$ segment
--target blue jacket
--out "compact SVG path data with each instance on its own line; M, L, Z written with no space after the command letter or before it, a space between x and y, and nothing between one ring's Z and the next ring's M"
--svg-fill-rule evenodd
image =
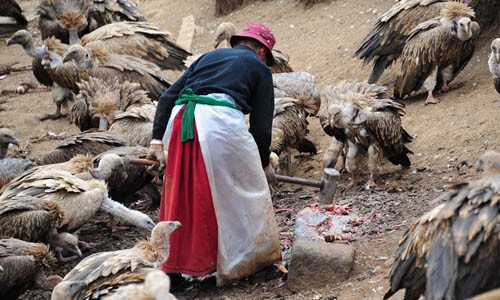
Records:
M258 147L263 167L267 166L269 161L274 102L273 84L271 71L253 50L240 44L234 48L227 48L219 49L206 53L193 63L175 83L163 93L159 100L153 127L153 139L162 139L164 133L173 108L177 99L187 88L191 88L195 94L202 95L213 93L224 93L232 97L236 103L241 107L244 114L250 114L250 126L249 131L253 136Z

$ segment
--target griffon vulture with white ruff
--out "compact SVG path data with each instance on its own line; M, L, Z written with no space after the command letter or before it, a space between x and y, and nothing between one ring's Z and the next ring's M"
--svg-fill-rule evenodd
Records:
M215 31L215 35L213 43L213 47L216 48L225 40L227 41L227 47L231 47L230 43L230 39L233 35L237 33L236 27L233 23L229 22L222 22ZM271 68L272 73L293 72L293 70L288 62L290 58L286 54L276 49L272 49L272 53L275 59L275 64Z
M361 42L354 54L355 57L364 60L363 64L366 65L374 60L373 68L368 80L369 83L376 83L387 68L399 58L409 36L412 31L419 23L439 16L441 9L450 4L445 0L404 0L396 3L387 11L381 16L377 20L374 27Z
M26 54L33 58L32 61L32 65L33 73L38 82L44 85L52 87L52 93L53 99L56 104L56 112L53 114L47 114L40 119L43 121L49 119L57 119L65 116L61 112L61 107L63 106L67 107L69 102L73 101L74 96L71 90L61 86L54 81L49 73L43 65L42 60L44 55L44 51L42 47L35 47L32 34L26 30L19 30L12 35L7 41L7 46L18 44L24 48ZM49 43L52 50L60 56L63 56L68 46L59 42L58 40L53 43L51 41L55 39L50 39Z
M464 3L450 2L447 6L441 10L441 20L433 19L419 24L411 33L401 55L401 66L396 78L394 88L394 97L400 99L424 88L428 94L425 104L439 103L433 95L433 91L441 91L445 92L451 89L449 84L463 69L471 58L476 48L477 39L479 35L479 23L470 20L474 17L474 11Z
M0 275L0 299L18 299L20 295L33 285L49 291L61 281L61 277L57 275L46 276L45 271L54 266L57 261L47 245L40 243L32 243L12 238L10 239L4 239L0 240L0 264L3 268L3 272Z
M401 117L405 115L404 104L392 100L388 98L378 99L376 90L385 90L385 87L374 87L374 89L367 89L356 83L350 83L344 81L335 86L327 86L323 91L323 98L327 102L326 110L330 127L344 129L345 134L348 145L348 150L346 163L348 172L352 174L352 187L357 184L357 168L359 156L363 151L367 151L370 176L367 187L374 186L377 175L381 158L385 157L393 164L408 168L411 164L407 154L412 153L405 144L411 142L412 138L402 126Z
M181 227L180 223L176 221L164 221L158 223L152 231L150 239L137 242L133 248L115 251L96 253L84 259L71 270L58 285L54 288L51 300L76 299L84 299L93 295L99 296L107 293L111 294L120 284L116 279L124 274L145 273L151 270L157 269L168 259L169 253L169 239L172 232ZM68 285L72 282L84 282L79 289L68 289ZM115 282L115 286L110 285L109 282Z
M489 64L489 69L493 77L493 82L496 90L500 95L500 38L497 38L491 42L491 54L489 55L488 66Z
M500 245L500 187L498 183L500 179L500 154L493 151L487 151L480 158L476 165L476 169L485 173L483 177L479 179L455 185L451 190L440 195L436 200L445 202L420 218L408 230L400 243L390 275L391 288L383 299L387 299L400 289L406 288L405 299L418 299L422 294L427 299L466 299L489 290L500 287L500 278L497 271L500 266L500 256L498 252Z

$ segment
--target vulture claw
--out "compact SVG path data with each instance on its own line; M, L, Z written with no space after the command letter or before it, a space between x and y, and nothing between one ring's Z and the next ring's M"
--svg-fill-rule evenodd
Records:
M67 114L63 114L58 112L54 114L47 114L40 118L40 121L45 121L50 119L51 120L56 120L58 119L67 117Z

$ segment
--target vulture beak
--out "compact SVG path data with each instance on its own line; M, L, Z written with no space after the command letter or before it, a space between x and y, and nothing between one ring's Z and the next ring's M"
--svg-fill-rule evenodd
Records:
M73 253L79 256L80 257L82 257L83 256L81 251L77 245L75 249L73 249Z
M101 177L100 173L98 169L93 168L89 170L89 172L95 180L96 179L101 179Z
M214 49L218 47L221 42L221 41L218 37L214 39L214 44L213 42Z
M496 62L496 63L500 63L500 50L498 50L494 55Z
M4 272L4 270L2 266L0 266L0 274Z
M10 135L6 135L4 138L4 142L6 142L8 144L13 144L19 147L19 142L15 137Z
M14 36L10 38L6 41L6 45L9 46L15 44L16 44L16 36Z

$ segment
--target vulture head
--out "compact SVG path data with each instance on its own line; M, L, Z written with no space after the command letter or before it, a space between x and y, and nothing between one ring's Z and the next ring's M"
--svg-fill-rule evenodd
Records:
M493 40L491 44L491 57L494 63L496 64L500 64L500 38L497 38Z
M134 210L126 207L119 202L115 201L108 197L105 197L101 204L101 209L106 212L119 219L127 223L135 226L141 228L149 230L154 229L155 225L154 221L147 215L139 211ZM99 179L95 181L100 181Z
M13 144L17 146L19 146L19 142L14 135L14 134L10 129L6 128L0 128L0 147L8 147L9 144Z
M480 156L480 157L476 164L476 171L478 172L493 173L500 173L500 153L496 152L497 151L488 150Z
M52 290L51 300L61 300L72 299L72 296L75 295L79 294L80 291L87 287L87 283L84 281L61 281L58 285L54 287L53 292Z
M472 18L474 18L475 14L474 10L466 4L458 2L449 2L451 3L441 10L441 21L442 25L450 29L451 33L459 39L465 41L471 38L473 34L472 27Z
M6 42L7 47L8 46L12 45L17 44L21 45L27 52L29 48L30 49L33 49L33 39L32 35L29 31L22 29L24 30L19 30L14 33Z
M80 68L82 69L86 69L90 67L92 62L90 54L88 50L84 47L78 44L74 44L69 47L65 53L63 57L63 62L65 62L74 61L75 65Z
M360 93L352 92L346 92L341 99L332 104L328 108L328 113L330 117L330 126L340 128L347 128L350 124L355 123L361 123L365 121L367 116L365 112L363 112L367 100L365 95Z
M82 257L82 253L78 245L79 241L77 237L70 233L63 232L58 234L57 235L55 240L54 245L56 248L56 252L59 251L66 251L69 253Z
M97 179L101 179L106 181L109 178L116 172L122 172L120 178L127 178L127 175L125 171L124 162L122 158L118 155L113 153L109 153L104 155L100 160L97 168L95 168L90 171L93 177Z
M170 235L177 229L182 227L181 223L177 221L161 221L153 228L150 241L159 251L158 255L160 256L160 261L162 265L168 259L169 253L169 243Z
M222 41L227 40L229 46L229 41L232 35L236 34L236 28L234 24L230 22L222 22L218 27L215 32L215 35L213 43L214 48L218 47Z

